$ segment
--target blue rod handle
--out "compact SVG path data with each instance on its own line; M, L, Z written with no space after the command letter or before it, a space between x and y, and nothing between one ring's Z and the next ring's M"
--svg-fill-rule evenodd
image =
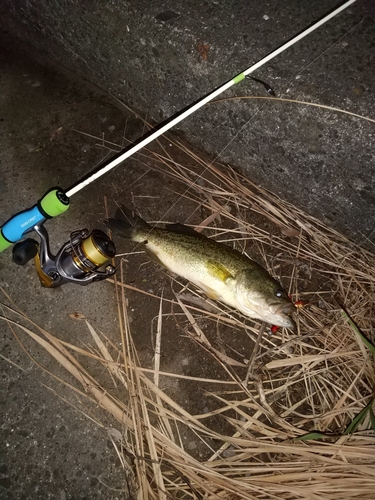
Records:
M47 219L54 217L66 211L69 207L69 199L61 188L52 188L31 208L20 212L9 219L0 229L0 253L4 250L21 239L22 239L26 232L30 231L34 226L43 222Z

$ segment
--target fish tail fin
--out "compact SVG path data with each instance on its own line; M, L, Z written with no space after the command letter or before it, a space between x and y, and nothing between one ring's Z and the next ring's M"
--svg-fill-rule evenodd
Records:
M116 210L115 218L110 218L105 220L104 223L108 229L121 236L125 238L136 240L137 239L137 233L144 232L148 232L150 228L149 224L145 221L132 210L124 206L122 206Z

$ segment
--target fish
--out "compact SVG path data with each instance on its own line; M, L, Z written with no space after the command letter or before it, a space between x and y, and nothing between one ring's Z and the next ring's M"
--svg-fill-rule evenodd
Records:
M105 219L104 223L113 233L143 245L151 259L155 261L171 272L180 276L193 283L204 292L207 297L220 301L233 308L250 318L264 321L272 325L294 329L295 325L291 315L296 309L288 295L279 282L275 279L259 264L233 248L209 238L182 224L170 224L163 228L153 227L133 211L124 206L117 210L114 218Z

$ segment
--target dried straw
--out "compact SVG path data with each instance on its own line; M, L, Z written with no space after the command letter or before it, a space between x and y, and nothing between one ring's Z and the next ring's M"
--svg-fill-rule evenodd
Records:
M132 490L132 499L300 499L307 500L372 499L375 491L374 458L375 444L372 405L374 398L374 314L375 256L295 207L262 189L229 168L208 162L178 141L174 142L190 167L172 158L161 143L161 150L144 152L141 161L152 161L154 169L174 179L181 187L181 193L206 211L201 227L220 240L235 241L237 245L256 245L268 269L289 284L289 291L294 300L309 300L308 305L298 310L297 333L281 330L273 335L263 335L250 363L234 351L228 353L212 345L199 319L205 317L209 324L221 325L235 333L243 328L254 341L260 328L219 303L207 306L197 291L192 287L171 299L154 295L127 284L123 276L115 285L118 298L121 350L116 347L113 331L110 340L87 323L93 342L91 351L65 343L36 325L13 305L4 305L2 319L7 322L19 341L25 333L41 346L71 374L77 383L68 383L78 394L95 402L118 421L121 432L111 437ZM211 363L223 368L226 378L221 381L160 371L160 356L163 350L163 312L170 303L180 313L177 320L194 343L210 355ZM128 315L127 294L129 290L150 295L159 301L157 336L153 366L141 366ZM198 387L211 385L210 398L216 405L203 414L193 414L167 394L160 382L161 377L188 379ZM126 396L104 389L82 364L82 355L101 363ZM184 450L182 434L187 430L193 432L205 454L204 460ZM224 420L227 431L224 436L209 425L212 418ZM310 289L302 290L306 281L311 281ZM264 221L273 229L265 231ZM220 228L213 226L220 217ZM352 433L345 433L352 422Z

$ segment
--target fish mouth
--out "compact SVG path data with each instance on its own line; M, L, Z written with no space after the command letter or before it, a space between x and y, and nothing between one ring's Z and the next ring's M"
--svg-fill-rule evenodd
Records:
M273 299L267 300L260 305L255 303L254 305L250 301L244 302L241 294L237 294L237 308L247 316L251 318L256 318L266 322L272 325L289 328L292 330L296 330L296 324L290 315L295 312L296 308L293 303L287 300L282 301Z
M271 304L270 307L272 318L271 322L275 325L289 328L295 330L296 326L294 321L290 315L295 312L296 308L293 303L289 302L290 303L278 304Z
M295 312L296 308L294 304L292 303L288 303L290 304L284 304L278 307L274 312L274 314L280 314L289 315Z
M296 309L295 305L292 302L288 301L269 301L268 304L269 311L273 314L280 315L289 315L293 313Z

